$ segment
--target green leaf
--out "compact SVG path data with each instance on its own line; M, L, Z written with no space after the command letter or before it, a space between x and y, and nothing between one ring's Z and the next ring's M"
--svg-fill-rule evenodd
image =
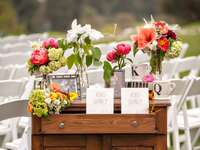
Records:
M101 66L102 64L102 62L98 60L94 59L93 61L93 65L96 66Z
M133 60L129 58L126 58L129 62L133 64Z
M85 39L85 43L89 45L91 44L91 41L89 37L86 37Z
M74 54L70 55L67 59L67 63L68 69L71 69L73 65L75 62L76 58Z
M91 55L87 55L86 58L86 64L88 68L92 63L93 58L92 57Z
M134 44L133 49L133 56L135 57L136 54L138 50L137 51L137 46L138 45Z
M111 64L106 61L104 61L104 67L103 65L104 72L103 77L104 79L107 83L111 81L112 71L113 73L112 66L110 65Z
M58 39L58 44L60 48L63 48L61 49L66 50L68 48L68 44L66 43L65 39L60 39L59 41Z
M95 59L100 60L101 56L101 50L98 48L96 47L92 49L93 57Z
M79 54L78 52L76 55L75 53L76 62L75 62L77 66L78 64L82 66L83 62L82 64L82 59L80 55ZM84 60L84 55L83 58Z

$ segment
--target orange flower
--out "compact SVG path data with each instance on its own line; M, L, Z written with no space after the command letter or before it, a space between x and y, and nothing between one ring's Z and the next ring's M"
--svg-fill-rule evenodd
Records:
M140 28L137 35L132 35L131 38L133 42L137 44L138 48L139 49L143 49L150 46L150 45L156 38L156 32L154 28Z
M54 91L56 92L60 92L61 90L60 86L58 85L60 84L58 84L54 82L50 84L50 88Z
M28 112L32 113L33 109L33 108L32 104L28 103L27 110Z
M56 94L61 98L59 99L64 100L66 96L63 94L59 92L56 92Z

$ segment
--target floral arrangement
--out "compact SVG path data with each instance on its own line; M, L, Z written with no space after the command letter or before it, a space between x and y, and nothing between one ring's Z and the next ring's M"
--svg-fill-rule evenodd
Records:
M64 56L64 52L66 48L67 48L64 40L57 40L53 38L47 38L49 39L42 41L44 42L36 42L32 43L32 46L33 50L27 64L28 71L32 74L47 74L52 73L52 72L57 70L63 66L64 66L67 64L67 60Z
M106 57L107 61L104 61L104 67L103 65L104 73L104 80L108 83L110 82L111 76L112 76L114 71L118 70L122 70L126 65L126 60L130 61L132 64L132 60L128 58L127 59L127 55L130 53L131 49L131 46L129 44L121 43L117 45L114 49L109 52L108 53ZM112 64L112 65L110 64L111 62Z
M50 91L47 91L49 92L39 89L37 89L33 90L29 98L28 109L28 111L35 115L39 117L46 117L50 114L58 114L65 108L70 106L73 101L77 99L78 95L76 92L72 92L66 93L62 91L61 90L60 86L56 83L52 83L50 86Z
M147 53L151 56L150 63L151 69L151 73L157 74L156 73L162 74L161 73L161 64L165 57L166 58L174 58L178 56L179 56L181 50L182 44L183 43L179 40L175 31L176 30L176 26L171 26L165 22L163 21L156 21L152 18L150 22L147 22L145 19L146 24L138 29L138 33L136 35L132 35L131 38L134 44L134 54L138 53L136 52L140 50L141 50L145 53Z
M72 22L71 29L67 31L66 38L67 44L68 42L69 48L73 48L73 52L68 58L67 64L69 69L71 69L74 64L77 68L82 67L86 64L87 68L88 67L93 64L97 66L100 65L101 65L100 59L101 55L101 53L100 49L94 46L92 42L98 40L104 36L97 30L91 28L91 25L87 24L83 26L79 24L77 24L77 20L76 19Z

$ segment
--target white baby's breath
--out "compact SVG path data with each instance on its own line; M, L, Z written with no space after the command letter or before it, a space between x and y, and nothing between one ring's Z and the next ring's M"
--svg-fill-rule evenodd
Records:
M45 101L45 103L49 105L51 103L51 99L50 98L46 98Z

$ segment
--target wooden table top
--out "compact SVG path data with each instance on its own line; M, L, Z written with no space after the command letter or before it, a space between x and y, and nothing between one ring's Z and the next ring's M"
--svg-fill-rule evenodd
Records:
M86 111L86 101L84 100L77 100L75 101L74 101L70 107L66 108L63 112L76 111ZM154 105L154 107L167 107L171 105L170 101L168 100L170 99L162 100L158 100L154 99L156 100L150 101L150 106ZM120 99L115 99L114 102L114 110L117 111L121 110L121 103Z

